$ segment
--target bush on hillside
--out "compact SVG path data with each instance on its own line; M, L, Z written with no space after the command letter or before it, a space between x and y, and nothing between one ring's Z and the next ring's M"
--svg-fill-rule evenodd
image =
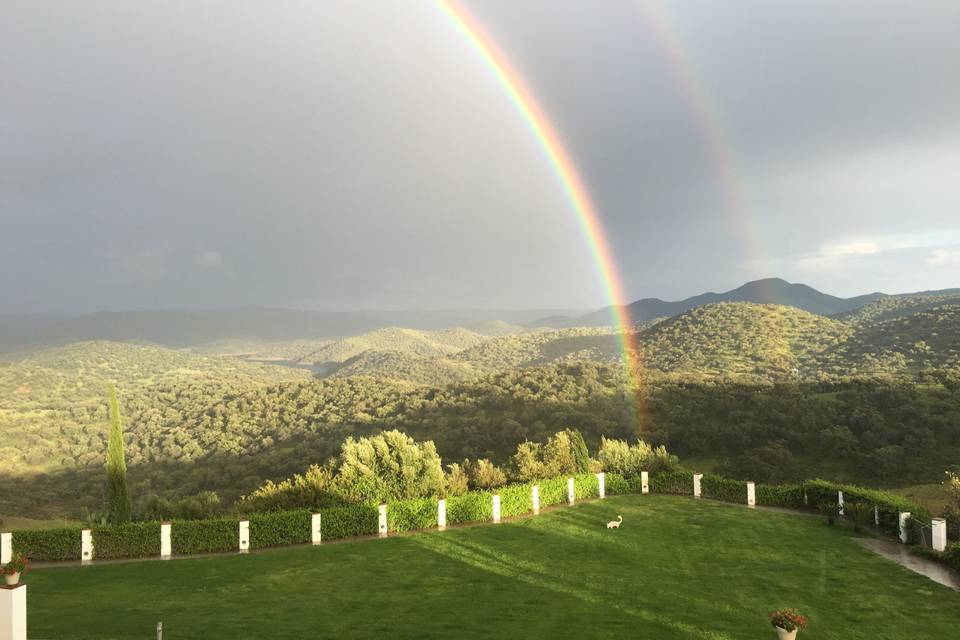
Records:
M402 432L394 430L370 437L356 439L348 438L341 448L339 472L336 481L339 493L352 501L371 504L437 495L442 489L445 480L440 458L432 441L418 443Z
M336 488L333 471L329 468L312 464L302 475L298 474L279 483L275 483L269 480L248 495L241 498L235 506L240 513L247 513L302 508L314 510L336 506L341 506L345 503L344 499L335 492Z
M507 473L488 459L480 459L475 461L464 460L463 466L467 473L471 487L481 489L490 489L502 486L507 483Z
M630 445L625 441L602 437L597 456L603 470L618 473L626 477L639 476L642 471L653 473L673 470L679 465L677 457L669 454L664 446L654 448L641 439L634 445Z

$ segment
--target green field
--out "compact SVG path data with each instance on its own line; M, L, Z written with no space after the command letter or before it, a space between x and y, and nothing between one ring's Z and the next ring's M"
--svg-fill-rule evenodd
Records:
M800 639L953 638L960 615L960 595L860 548L845 527L827 527L820 518L768 512L683 497L621 496L565 508L516 522L304 548L281 549L256 554L80 567L40 568L29 576L29 638L151 638L158 620L164 621L164 640L191 638L397 638L444 637L657 638L774 638L766 613L777 607L794 606L810 616L811 624ZM620 513L625 518L621 530L607 530L604 524Z

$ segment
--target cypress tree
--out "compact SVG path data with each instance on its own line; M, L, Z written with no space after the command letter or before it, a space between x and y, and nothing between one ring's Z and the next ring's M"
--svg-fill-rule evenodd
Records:
M115 524L129 521L131 514L131 502L126 483L126 469L122 428L119 405L115 388L111 385L109 389L110 395L109 401L110 425L106 464L107 480L107 521Z
M584 473L589 471L589 462L590 464L589 453L586 444L582 435L578 430L568 429L566 431L569 438L572 454L577 473Z

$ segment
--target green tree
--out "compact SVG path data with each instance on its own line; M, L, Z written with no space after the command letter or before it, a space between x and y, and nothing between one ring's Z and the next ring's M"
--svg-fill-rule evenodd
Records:
M567 429L566 432L570 442L570 446L576 473L585 473L589 471L590 463L589 452L583 437L579 430Z
M131 503L126 480L126 464L125 460L123 436L119 405L115 388L111 385L109 389L110 396L109 400L110 428L107 453L106 469L107 475L107 518L110 523L123 523L130 520L131 510Z
M340 493L350 499L360 502L374 503L384 501L401 500L435 495L443 489L445 479L440 458L432 441L418 443L400 431L392 430L367 438L348 438L344 443L341 450L339 473L336 480Z

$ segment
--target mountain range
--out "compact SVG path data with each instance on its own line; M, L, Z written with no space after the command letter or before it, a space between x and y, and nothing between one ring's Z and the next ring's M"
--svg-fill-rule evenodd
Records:
M288 309L244 308L201 310L157 310L101 312L72 317L43 315L0 316L0 353L44 346L53 346L92 340L150 343L180 348L227 341L279 342L296 340L313 341L335 340L390 327L426 330L440 330L458 327L489 335L514 331L509 325L523 325L530 328L602 327L611 325L611 307L587 313L570 310L544 309L514 310L424 310L324 312ZM789 306L819 315L834 316L852 312L889 295L876 292L849 298L841 298L824 293L804 284L790 283L778 277L749 282L731 291L720 293L708 292L679 301L665 301L658 298L644 298L627 305L626 312L632 324L640 324L677 315L703 305L722 302L748 302ZM921 293L928 296L960 293L959 289Z
M768 278L749 282L735 289L723 293L708 292L678 301L665 301L658 298L643 298L625 306L626 314L633 324L644 323L654 319L671 317L700 306L722 302L749 302L761 304L774 304L794 307L823 316L831 316L853 311L881 298L890 297L887 293L874 292L850 298L841 298L821 292L805 284L789 282L780 278ZM606 326L611 324L612 306L577 317L552 316L539 319L534 324L558 328L578 326ZM960 289L950 289L939 291L928 291L901 295L939 295L959 293Z

